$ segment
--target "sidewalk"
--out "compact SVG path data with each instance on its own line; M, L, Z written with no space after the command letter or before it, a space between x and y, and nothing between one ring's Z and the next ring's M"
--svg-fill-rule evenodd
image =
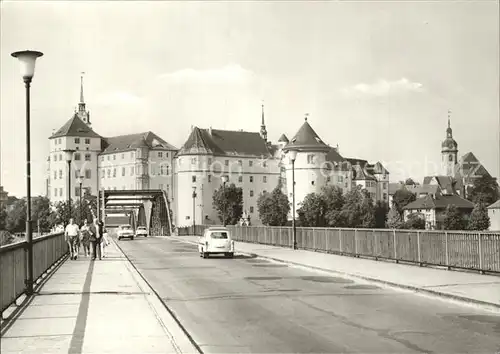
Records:
M78 260L66 260L62 265L50 278L33 300L12 324L1 339L2 353L133 353L141 354L150 353L198 353L167 311L112 241L105 258L91 262L90 258L79 256Z
M390 286L412 290L422 293L474 304L493 311L500 311L500 276L482 275L477 273L453 271L409 265L329 254L303 250L294 250L280 247L240 242L235 242L235 251L290 264L339 274L350 277L383 283ZM197 243L198 236L172 236L172 238L180 239L192 243Z

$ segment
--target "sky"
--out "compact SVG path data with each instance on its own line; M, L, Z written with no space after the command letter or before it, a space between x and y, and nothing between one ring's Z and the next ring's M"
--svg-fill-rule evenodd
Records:
M104 1L80 2L5 1L1 2L0 51L1 184L10 195L25 196L25 94L17 60L9 56L12 52L25 49L40 50L45 54L37 61L31 92L32 195L43 194L50 135L70 119L79 99L80 73L84 72L85 101L90 112L93 129L103 136L152 131L180 149L192 127L253 131L259 131L262 101L269 138L275 142L283 132L291 139L303 123L305 114L309 114L308 121L324 141L333 146L339 145L339 152L345 157L382 162L391 174L391 183L408 178L421 182L425 175L437 174L449 111L454 138L458 141L459 157L471 150L491 174L500 177L499 76L499 1L475 1L362 1L296 2L275 1L188 2Z

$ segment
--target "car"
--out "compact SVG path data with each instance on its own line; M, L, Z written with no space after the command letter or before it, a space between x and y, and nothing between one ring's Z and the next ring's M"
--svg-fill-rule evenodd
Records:
M206 229L203 235L199 238L198 243L198 249L201 257L206 258L213 254L223 254L227 257L232 258L234 257L234 242L232 239L229 229L222 227L211 227Z
M134 230L133 230L131 225L129 224L123 224L125 225L120 225L118 228L117 234L118 236L118 240L120 240L123 238L130 238L132 241L134 238L134 234L135 236Z
M142 236L146 237L148 236L148 232L145 226L141 226L137 227L135 235L136 237L138 236Z

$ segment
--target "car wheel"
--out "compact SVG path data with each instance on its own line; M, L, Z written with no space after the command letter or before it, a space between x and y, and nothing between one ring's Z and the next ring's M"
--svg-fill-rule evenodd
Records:
M203 258L206 258L204 259L208 258L209 255L207 254L209 253L203 252Z
M228 253L228 257L230 258L234 258L234 253L232 252L230 253Z
M134 240L134 236L131 236L130 239L133 240Z
M119 242L121 239L121 237L119 235L118 238Z

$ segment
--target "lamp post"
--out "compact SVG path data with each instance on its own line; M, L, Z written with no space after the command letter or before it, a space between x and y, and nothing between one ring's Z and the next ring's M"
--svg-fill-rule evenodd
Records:
M72 216L71 197L71 162L73 158L73 156L74 150L69 149L65 149L67 150L64 150L65 156L68 166L68 194L67 199L68 197L68 203L69 213L67 222L69 223L69 218L70 220Z
M30 86L34 73L36 59L44 54L37 51L31 51L27 50L12 53L11 55L19 60L21 66L20 71L25 84L26 94L26 179L27 195L26 218L26 226L27 268L26 291L27 295L31 295L33 292L33 243L31 219L31 183L30 148Z
M222 176L223 188L223 196L224 200L223 209L223 225L225 228L226 224L226 218L227 206L225 192L225 186L228 181L228 177L226 176Z
M80 215L79 219L80 228L82 225L82 216L83 212L82 207L82 185L85 177L80 174L78 178L79 186L79 201Z
M293 239L293 249L295 250L297 249L296 230L295 209L295 167L294 167L297 154L297 150L290 150L289 152L292 165L292 217Z
M193 200L193 235L195 235L195 203L197 195L196 190L196 186L191 187L193 188L192 196Z

